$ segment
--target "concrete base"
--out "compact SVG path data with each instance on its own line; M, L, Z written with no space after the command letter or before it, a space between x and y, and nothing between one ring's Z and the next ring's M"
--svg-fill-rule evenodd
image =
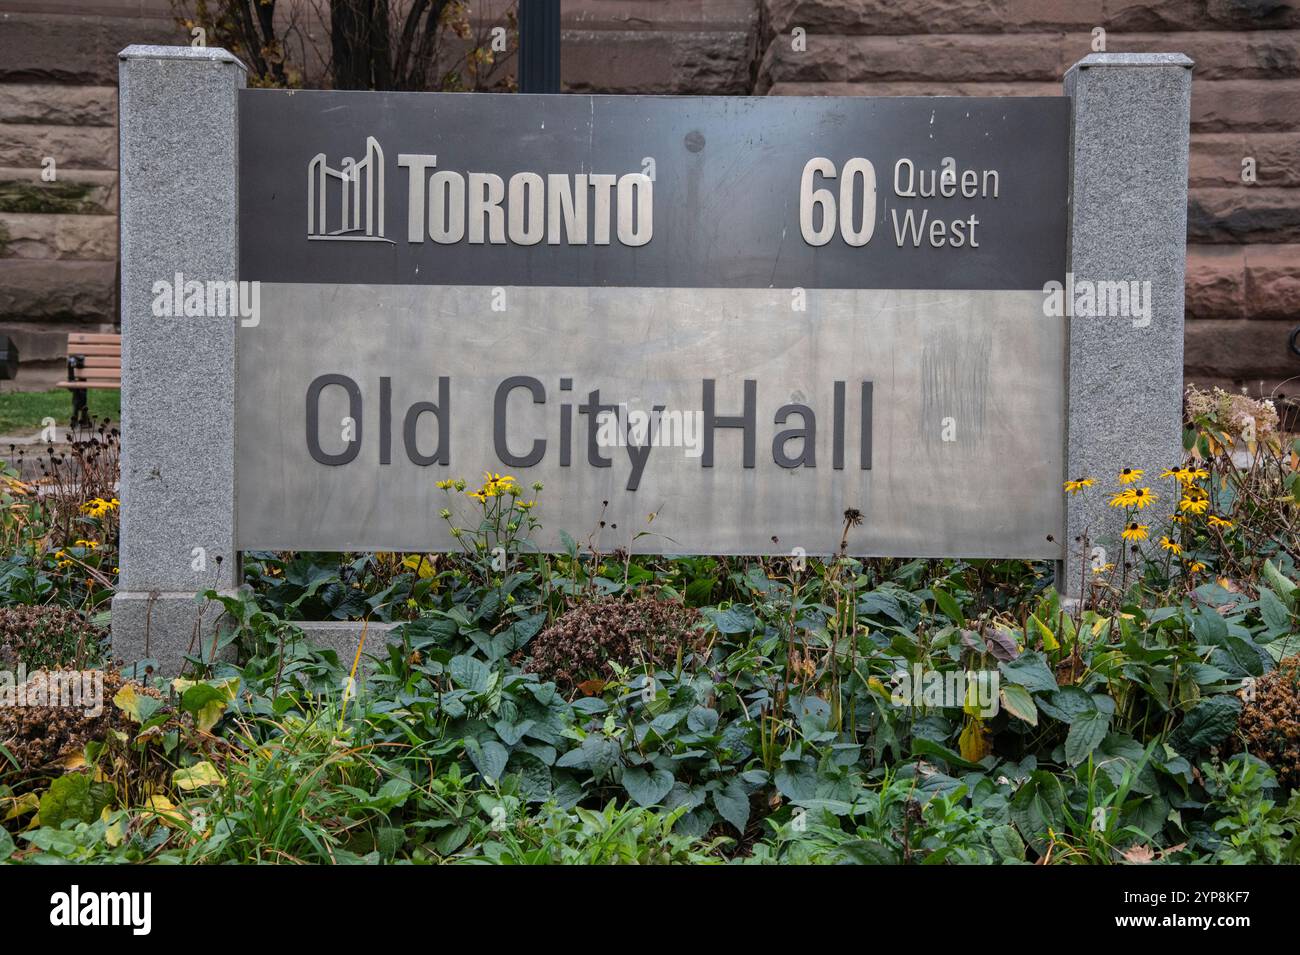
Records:
M158 593L118 592L112 600L112 657L126 665L147 659L155 661L157 674L174 675L184 671L186 656L211 659L215 639L230 622L219 604L198 599L191 593ZM217 655L224 660L234 655L228 652Z
M309 642L318 647L334 650L343 665L350 668L362 639L363 627L365 634L365 644L363 654L381 654L397 624L373 622L366 624L356 621L294 621L295 625L301 629Z

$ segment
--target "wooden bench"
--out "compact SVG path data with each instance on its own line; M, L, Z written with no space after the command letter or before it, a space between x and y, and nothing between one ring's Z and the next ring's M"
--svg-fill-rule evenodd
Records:
M69 333L67 349L68 380L61 384L72 391L73 409L71 427L91 427L91 421L88 412L87 389L116 389L121 387L121 335L112 333Z

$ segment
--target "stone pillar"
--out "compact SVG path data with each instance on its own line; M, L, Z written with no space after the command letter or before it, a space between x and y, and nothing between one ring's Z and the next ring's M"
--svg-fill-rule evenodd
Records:
M1192 61L1181 54L1093 54L1076 63L1065 76L1065 93L1072 101L1070 203L1067 268L1075 282L1150 282L1150 315L1075 315L1068 320L1066 478L1093 477L1098 484L1070 500L1067 506L1063 592L1076 598L1089 572L1084 546L1105 547L1104 561L1120 561L1121 512L1106 505L1117 471L1125 466L1145 469L1142 483L1160 494L1158 505L1143 512L1144 522L1159 527L1175 504L1168 480L1160 481L1159 472L1181 461L1184 298L1189 129Z
M112 651L125 663L154 659L161 673L179 672L187 654L209 656L218 608L195 598L207 589L232 590L240 580L235 537L235 422L237 317L158 315L177 281L237 280L238 92L245 84L245 67L226 50L132 45L119 54L122 391L121 543L119 589L112 603Z

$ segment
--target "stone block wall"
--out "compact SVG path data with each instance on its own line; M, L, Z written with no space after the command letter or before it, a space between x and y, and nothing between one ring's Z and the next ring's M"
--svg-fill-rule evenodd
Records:
M1094 29L1103 29L1108 52L1179 51L1195 59L1188 220L1186 375L1193 380L1262 392L1300 393L1300 359L1286 342L1300 317L1300 0L658 0L564 0L563 17L563 86L573 92L732 95L1059 95L1063 71L1094 48ZM111 326L116 320L116 53L130 43L180 43L186 40L171 18L170 0L0 0L0 332L15 338L25 359L61 359L68 326ZM56 156L59 182L41 182L41 161ZM1242 182L1242 160L1254 159L1256 182Z

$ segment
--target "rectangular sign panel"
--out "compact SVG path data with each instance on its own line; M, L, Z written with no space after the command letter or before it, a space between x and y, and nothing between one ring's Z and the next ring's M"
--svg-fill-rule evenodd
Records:
M240 98L240 280L259 283L239 335L238 540L243 549L422 550L451 548L436 481L505 471L526 485L542 481L540 546L557 547L560 530L607 551L824 554L837 548L845 509L862 512L850 549L872 555L1061 557L1065 320L1044 316L1044 284L1065 279L1066 99L834 99L615 97L245 91Z

